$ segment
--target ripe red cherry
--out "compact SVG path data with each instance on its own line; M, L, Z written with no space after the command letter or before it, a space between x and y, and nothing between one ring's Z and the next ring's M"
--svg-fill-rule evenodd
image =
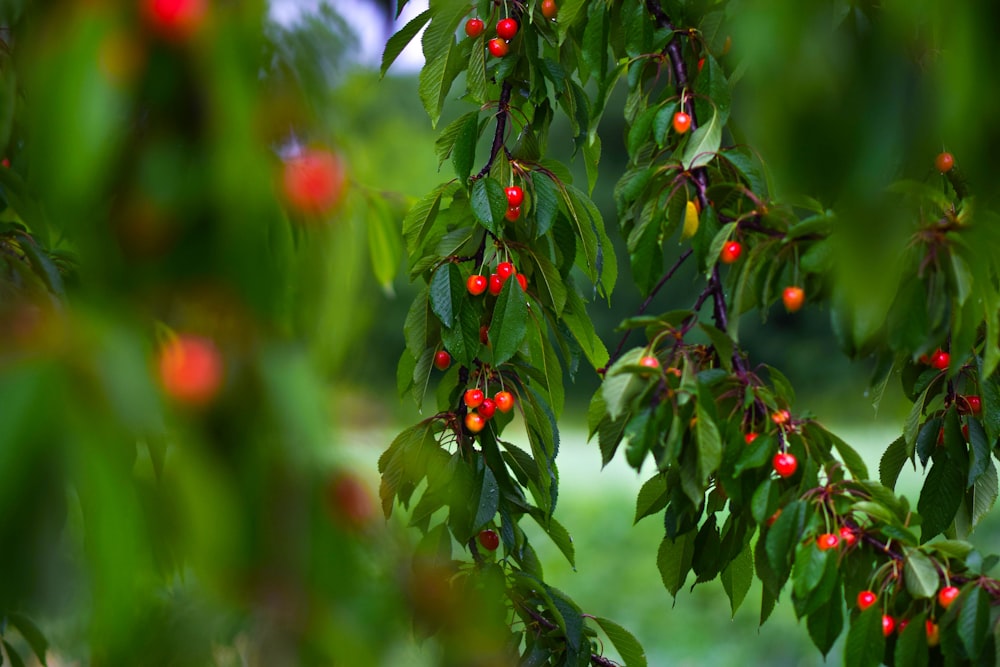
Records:
M499 21L497 24L496 30L498 37L504 40L510 40L514 38L518 31L518 24L516 20L512 18L506 18Z
M782 299L787 312L792 313L796 312L802 307L804 300L804 290L800 287L794 286L790 286L785 288L782 295Z
M0 162L0 166L4 167L5 168L9 168L11 164L9 159L7 158L3 158Z
M639 365L650 368L658 368L660 365L659 360L655 356L647 355L642 357L639 361Z
M435 354L434 365L437 369L443 371L448 369L451 363L451 356L446 350L440 350Z
M516 279L522 290L526 292L527 290L527 277L522 274L517 274Z
M497 406L493 399L485 398L478 409L479 414L486 420L490 420L496 412Z
M937 597L940 605L944 608L948 608L960 594L960 589L954 586L946 586L940 590Z
M493 56L497 58L501 58L505 56L509 53L509 45L504 40L497 38L489 39L488 45L488 49Z
M939 626L928 618L925 622L925 626L927 638L927 644L932 647L937 646L940 642Z
M882 615L882 629L883 635L887 637L892 634L896 626L896 623L892 616L886 615Z
M223 376L223 363L219 351L211 340L197 336L184 334L179 336L161 349L158 361L160 381L166 394L178 402L196 406L205 405L213 400L221 388Z
M950 354L938 348L931 357L930 362L931 366L939 370L946 370L950 364Z
M744 439L746 444L748 445L757 440L758 434L753 432L745 433Z
M474 274L469 277L467 281L467 289L470 294L477 296L485 292L488 287L488 281L486 277L478 274Z
M514 399L512 394L507 391L499 391L494 397L494 401L498 410L503 413L507 413L511 411L514 405Z
M287 160L284 165L283 184L284 193L290 205L301 212L309 214L319 214L327 212L339 202L344 192L345 180L344 170L339 159L329 151L317 149L308 149Z
M772 460L773 468L778 475L783 478L787 478L793 475L797 468L797 459L790 453L777 453Z
M482 34L485 26L483 21L477 17L473 17L466 22L465 29L466 34L471 38L475 38Z
M554 20L557 14L558 10L555 0L544 0L541 4L541 14L547 19Z
M945 173L952 169L954 165L954 159L951 153L943 152L935 157L935 166L940 172Z
M513 206L508 208L505 217L507 220L512 222L517 220L520 216L521 211L519 206Z
M480 532L477 538L480 545L485 549L492 551L496 550L499 546L500 540L498 534L494 531L490 529L485 529Z
M823 551L836 548L839 543L839 539L837 535L833 533L826 533L817 537L816 543L818 548Z
M771 416L772 421L776 424L780 425L785 424L789 422L791 418L790 412L786 409L782 409L774 412Z
M478 433L485 427L486 421L477 411L470 411L465 417L464 421L466 429L472 433Z
M869 590L864 590L857 595L857 605L860 610L864 611L873 605L877 601L877 597L875 593Z
M515 266L510 262L500 262L497 266L496 273L504 282L511 276L515 274Z
M464 393L464 402L467 407L471 409L479 407L485 399L485 396L483 391L477 388L469 389Z
M742 247L740 243L735 241L733 241L724 245L720 253L720 261L725 264L732 264L738 260L742 252Z
M679 134L684 134L690 129L691 123L691 116L684 112L680 111L674 114L672 123L675 131Z
M846 526L842 526L839 530L839 534L841 539L846 543L848 547L853 545L857 539L857 535L850 528Z
M165 39L173 41L183 41L193 36L204 23L207 12L207 4L205 0L144 0L143 5L144 14L148 24L155 32Z
M523 203L524 195L523 189L518 186L510 186L505 189L505 193L507 198L509 207L519 207Z
M491 295L496 296L500 294L503 285L503 281L498 274L494 273L490 275L488 283L488 289Z
M980 396L976 395L967 395L965 398L966 402L971 413L977 415L981 413L982 409L982 404Z

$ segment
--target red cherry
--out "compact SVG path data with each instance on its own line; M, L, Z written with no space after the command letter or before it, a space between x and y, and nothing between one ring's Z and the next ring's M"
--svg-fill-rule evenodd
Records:
M733 241L724 245L720 253L720 261L725 264L732 264L738 260L742 252L742 247L740 243L735 241Z
M905 629L909 623L909 619L902 619L897 623L897 627L896 629L898 634L902 634Z
M489 345L488 330L488 326L485 325L481 326L479 331L480 339L481 344L485 345Z
M5 168L9 168L11 164L9 159L7 158L3 158L0 162L0 166L4 167Z
M691 123L691 116L683 111L678 111L674 116L672 121L674 130L679 134L684 134L690 129Z
M940 590L937 597L940 605L944 608L948 608L960 594L960 589L954 586L946 586Z
M440 350L435 354L434 365L437 369L443 371L448 369L451 363L451 356L446 350Z
M748 445L755 441L759 434L753 432L749 432L744 435L744 439L746 444Z
M925 622L925 626L927 638L927 644L932 647L937 646L940 642L939 626L928 618Z
M485 292L488 287L488 279L482 275L474 274L469 277L467 281L467 289L470 294L477 296Z
M856 543L857 537L853 530L846 526L842 526L839 530L840 537L847 545L849 547Z
M518 24L516 20L512 18L506 18L499 21L496 27L496 30L498 37L504 40L510 40L514 38L518 31Z
M541 14L547 19L554 20L557 14L558 10L555 0L543 0L541 4Z
M503 281L498 274L495 273L490 275L488 285L488 290L490 294L496 296L500 294L503 286Z
M969 429L968 424L963 424L961 430L963 437L966 442L970 442L969 431Z
M505 193L507 197L509 207L519 207L523 203L524 195L523 189L518 186L510 186L505 189Z
M517 220L520 216L521 211L519 206L508 207L505 217L507 220L512 222Z
M479 414L486 420L490 420L494 415L497 409L497 405L493 399L485 398L478 409Z
M509 53L509 45L504 40L497 38L489 39L488 45L488 49L493 56L497 58L501 58L505 56Z
M494 397L494 401L498 410L503 413L507 413L511 411L514 405L514 397L509 391L499 391Z
M931 366L939 370L946 370L950 364L950 353L937 349L931 357Z
M959 395L957 403L959 414L980 414L982 407L980 395L969 395L963 396Z
M484 529L479 533L477 538L480 545L484 548L490 551L495 551L499 546L500 540L498 535L495 531L488 529Z
M504 281L516 273L514 265L510 262L500 262L497 266L496 271L497 275Z
M465 29L466 34L471 38L476 38L483 32L485 25L481 19L477 17L473 17L466 22Z
M485 427L486 421L480 414L475 411L470 411L465 417L464 421L466 429L472 433L478 433Z
M483 391L477 388L469 389L464 393L464 402L467 407L471 409L479 407L485 399L485 396Z
M794 286L790 286L785 288L782 295L783 302L787 312L792 313L796 312L802 307L804 299L804 290L800 287Z
M290 205L301 212L309 214L319 214L327 212L339 202L343 194L345 183L345 174L340 160L330 151L310 148L285 161L283 179L284 193Z
M887 637L892 634L896 626L896 623L892 616L886 615L882 615L882 629L883 635Z
M839 543L839 539L837 535L832 533L826 533L817 537L816 543L818 548L823 551L836 548Z
M786 409L782 409L774 412L771 416L772 421L776 424L780 425L785 424L789 422L791 418L790 412Z
M193 36L204 23L207 12L207 4L205 0L143 0L143 9L146 20L150 27L163 38L173 41L183 41Z
M951 170L954 165L954 159L951 153L943 152L935 157L935 166L940 172L945 173Z
M660 364L659 360L654 356L648 355L642 357L639 361L639 365L650 368L658 368Z
M772 460L773 468L778 475L783 478L787 478L793 475L797 468L797 460L794 455L786 452L776 454Z
M213 400L221 388L223 376L223 363L219 351L210 339L185 334L179 336L161 349L158 361L160 380L166 394L179 402L191 405L205 405Z
M527 292L527 277L522 274L517 274L516 277L518 283L523 291Z
M857 595L857 605L860 610L864 611L873 605L877 600L876 594L869 590L864 590Z

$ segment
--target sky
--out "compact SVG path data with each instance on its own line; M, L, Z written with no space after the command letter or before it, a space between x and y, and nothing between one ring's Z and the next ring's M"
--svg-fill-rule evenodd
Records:
M367 0L327 0L328 4L351 25L360 41L359 60L363 63L376 68L380 65L382 52L389 34L384 34L384 21L373 4ZM320 4L320 0L271 0L271 15L277 21L283 23L293 23L302 12L312 11ZM400 55L392 67L390 73L411 73L419 70L423 63L423 58L418 35ZM397 30L421 12L427 9L428 0L409 0L393 30Z

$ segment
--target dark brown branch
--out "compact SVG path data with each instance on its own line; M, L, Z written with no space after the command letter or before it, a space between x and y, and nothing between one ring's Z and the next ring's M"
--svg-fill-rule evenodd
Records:
M482 169L477 174L472 177L473 181L485 177L489 172L498 156L504 147L507 121L510 110L509 104L512 92L512 85L509 80L505 80L501 88L496 117L497 121L495 133L488 161Z

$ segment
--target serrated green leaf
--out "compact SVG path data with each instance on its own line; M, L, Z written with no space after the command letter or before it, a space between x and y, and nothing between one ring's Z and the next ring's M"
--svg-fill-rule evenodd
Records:
M742 449L739 457L734 467L734 476L738 477L747 470L762 467L770 461L777 448L773 434L761 434Z
M608 619L596 616L592 619L600 626L625 663L624 667L646 667L647 661L644 650L636 638L620 625Z
M753 559L749 540L737 555L721 572L720 578L731 605L731 612L733 617L748 593L753 577Z
M663 474L658 474L646 481L637 495L634 524L639 522L639 520L662 509L666 506L668 498L666 479Z
M441 111L458 71L459 62L458 50L451 36L450 43L421 69L419 77L418 93L425 109L432 122L432 127L436 127L440 117Z
M428 9L413 18L387 41L383 54L380 70L380 77L384 77L389 68L403 50L427 23L432 17L432 12Z
M493 348L493 360L495 365L499 365L507 361L516 353L527 333L527 321L528 315L526 298L517 280L508 279L504 284L494 308L493 318L490 324L488 336Z
M844 464L855 480L865 480L869 478L867 467L858 452L843 440L831 432L825 433L839 454Z
M657 557L657 565L663 583L667 591L674 597L683 585L691 566L694 545L695 533L692 531L679 536L675 540L665 537L661 542Z
M429 296L431 308L445 327L452 328L455 324L457 315L461 307L464 296L464 282L457 266L450 262L440 266L433 274L429 288Z
M487 103L489 99L489 92L486 69L486 33L474 40L471 46L471 52L466 79L469 96L480 105Z
M908 624L900 633L896 644L894 661L895 667L927 667L929 660L925 623L926 615L922 611L910 619Z
M976 585L964 587L956 625L959 637L969 657L975 659L982 653L988 637L990 625L990 597L983 589Z
M887 447L880 460L879 469L880 480L883 485L890 489L894 489L900 473L905 463L908 459L905 440L901 435Z
M506 195L502 186L494 178L486 177L474 182L472 187L471 202L473 214L477 221L493 234L500 235L508 205Z
M718 426L715 422L713 411L709 407L712 397L711 393L703 384L699 383L696 407L696 439L698 450L698 470L699 480L704 484L718 469L722 461L722 444Z
M873 605L855 617L848 632L844 652L844 663L853 667L877 667L881 662L884 651L885 639L882 632L881 615L881 606Z
M649 381L643 376L625 369L630 366L636 366L643 355L643 348L635 348L624 353L607 371L601 390L608 413L613 421L624 413L633 399Z
M370 256L375 277L386 292L391 293L393 281L399 268L402 257L402 248L399 235L399 231L391 211L382 203L370 202L374 214L369 216L367 225Z
M548 175L536 171L531 174L533 189L536 226L536 236L541 236L547 233L551 228L559 209L558 202L558 192L554 183Z
M910 547L904 547L904 556L906 560L904 567L904 580L908 591L914 598L931 598L936 594L939 581L938 573L932 560L921 551Z
M807 617L807 629L814 644L825 658L843 629L843 600L836 590L829 600L820 606Z
M719 114L714 111L709 121L696 129L689 138L681 159L683 167L686 171L692 170L707 165L713 160L721 145L722 131L722 125L719 120Z
M995 466L990 459L982 475L977 478L972 490L971 526L975 527L992 509L998 497L998 478Z
M917 510L923 519L921 526L921 541L925 542L936 535L945 531L950 527L961 504L965 485L965 474L946 458L942 458L933 464L925 479L918 501Z
M475 150L479 135L479 129L478 114L474 113L466 116L465 122L461 125L456 137L452 152L452 162L458 179L463 183L468 180L475 160Z

